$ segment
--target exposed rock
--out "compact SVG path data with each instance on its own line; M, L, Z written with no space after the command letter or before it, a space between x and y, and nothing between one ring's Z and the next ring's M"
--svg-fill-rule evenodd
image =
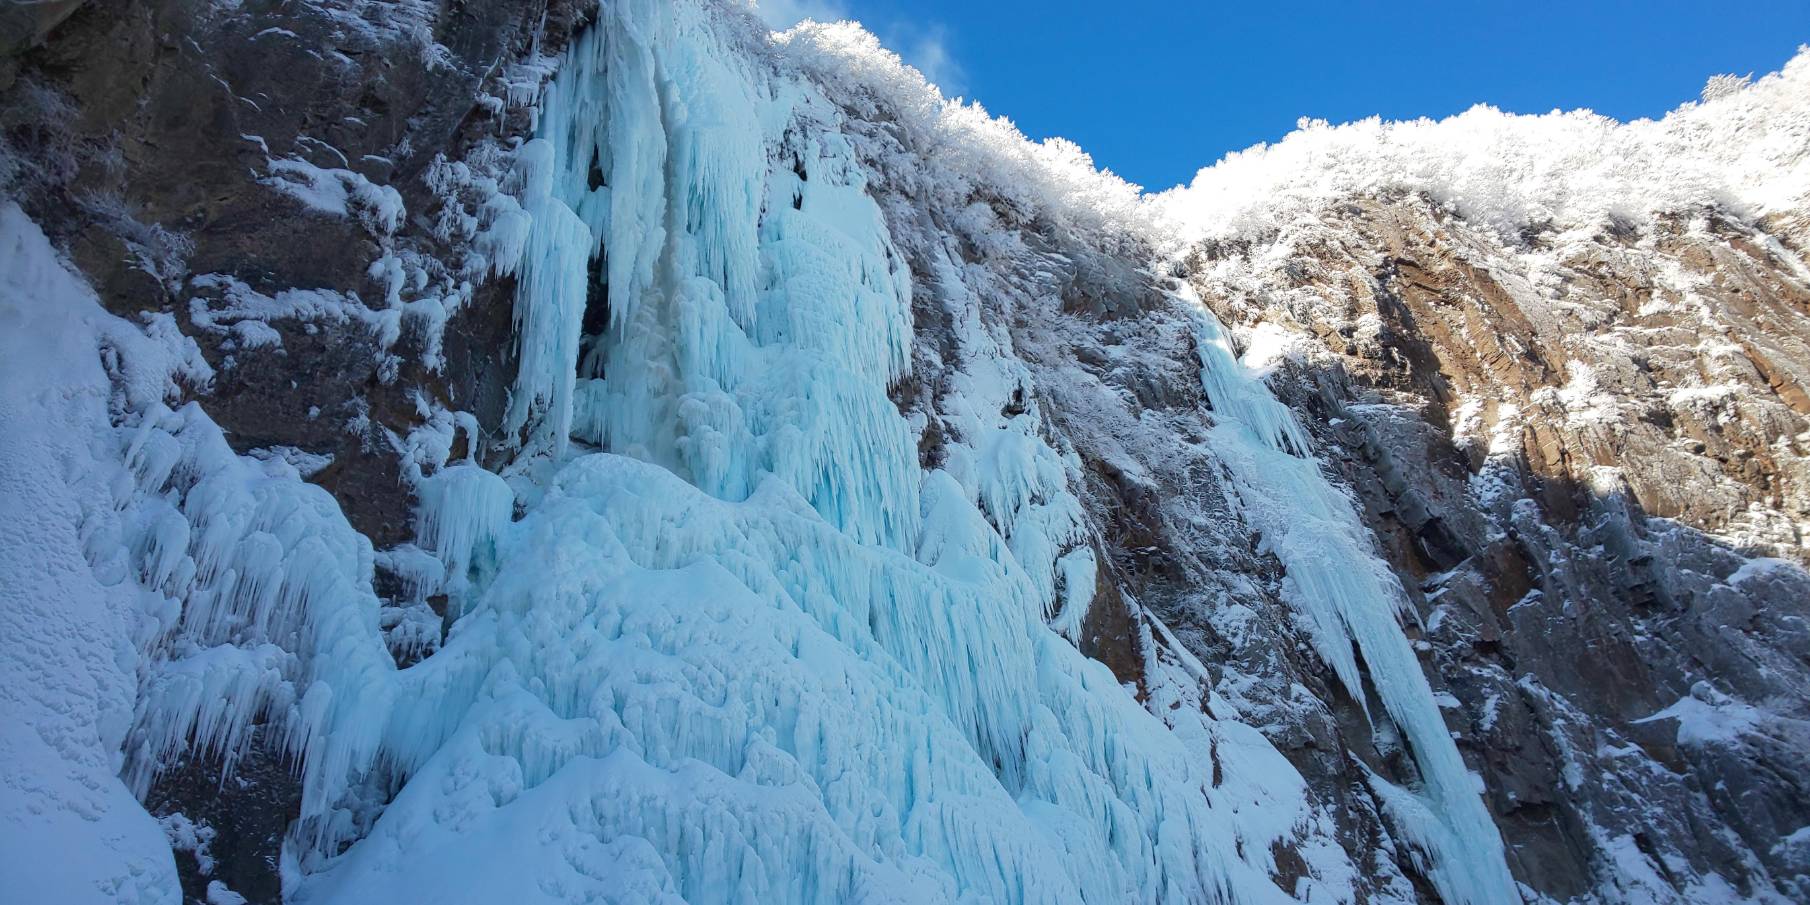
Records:
M1510 246L1415 197L1396 201L1356 200L1277 238L1294 253L1261 276L1290 300L1283 306L1205 282L1202 289L1228 316L1316 337L1281 364L1296 405L1314 413L1315 436L1365 505L1383 547L1415 595L1437 672L1461 706L1460 742L1484 778L1518 876L1535 889L1563 900L1627 883L1610 864L1627 852L1661 866L1660 887L1621 886L1618 894L1643 898L1719 876L1745 895L1805 896L1810 877L1776 841L1796 829L1776 815L1807 813L1803 710L1810 678L1803 639L1810 589L1798 570L1756 571L1741 554L1806 558L1804 374L1810 293L1801 257L1776 237L1707 212L1665 219L1655 232L1610 227L1587 240ZM1727 736L1708 740L1696 720L1724 727Z

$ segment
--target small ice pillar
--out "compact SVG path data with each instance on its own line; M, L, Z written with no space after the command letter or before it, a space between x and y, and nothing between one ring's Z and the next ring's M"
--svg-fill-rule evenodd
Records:
M445 566L445 591L461 594L468 589L472 571L487 569L494 558L496 540L512 520L516 495L502 478L475 465L463 464L446 468L419 483L420 503L417 514L419 536L426 547L434 552Z

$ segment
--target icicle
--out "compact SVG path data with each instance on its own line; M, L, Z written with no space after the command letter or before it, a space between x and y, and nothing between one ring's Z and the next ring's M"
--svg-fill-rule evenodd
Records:
M1356 701L1367 698L1356 661L1360 651L1383 708L1406 736L1421 776L1425 806L1391 805L1390 813L1410 822L1430 815L1439 825L1404 827L1405 833L1433 848L1432 877L1444 897L1473 905L1519 905L1520 895L1506 865L1500 836L1481 799L1481 782L1465 767L1416 656L1399 623L1405 597L1395 576L1378 558L1349 501L1326 481L1293 414L1233 357L1222 328L1211 313L1199 305L1198 347L1203 385L1220 420L1213 432L1215 452L1230 469L1247 518L1285 568L1284 597L1307 617L1315 647ZM1397 800L1411 794L1397 789Z
M484 559L461 619L442 648L389 683L398 704L385 722L339 741L349 688L308 689L297 726L322 730L294 741L331 778L355 763L315 749L331 742L353 755L375 748L409 783L364 839L339 858L309 855L306 897L360 902L443 893L504 899L551 884L572 895L619 893L629 882L698 902L997 901L1028 902L1281 900L1261 869L1237 858L1238 832L1197 756L1045 623L1061 571L1070 618L1082 617L1095 577L1062 457L1033 439L1034 416L984 451L986 481L971 486L920 468L912 429L886 393L911 361L910 284L849 144L823 125L836 115L802 84L775 80L714 30L708 6L631 0L606 5L597 27L576 42L543 107L538 143L523 155L533 224L521 267L577 275L576 244L536 244L548 219L604 237L612 321L600 344L601 377L531 394L543 439L566 422L610 451L566 461L518 523L506 484L470 465L446 469L423 484L422 535L455 580ZM517 298L524 338L572 316L564 276L546 277ZM807 180L768 152L804 128ZM550 343L535 372L572 374L576 351ZM466 866L463 852L512 863L502 877ZM503 831L529 819L535 834Z
M518 160L524 175L524 207L531 220L520 261L514 320L518 349L518 372L503 425L512 437L528 429L526 449L563 458L570 435L579 342L588 290L588 263L597 243L583 220L553 194L560 164L553 144L538 138L522 148Z
M152 663L142 680L133 728L128 736L125 777L140 794L177 753L189 749L220 756L228 772L250 742L250 726L266 720L296 745L288 752L305 757L308 792L301 817L308 827L334 827L326 815L373 765L378 748L370 733L383 731L395 669L376 631L377 601L371 593L372 557L368 542L351 529L324 490L294 479L292 470L268 469L263 462L234 455L217 427L193 403L176 412L158 407L146 412L122 451L122 460L133 462L144 493L170 492L130 504L137 527L132 547L147 586L169 588L184 598L180 614L151 644ZM330 699L332 688L355 690L338 709L300 708L297 701ZM336 845L343 837L321 834L320 845Z
M444 567L445 591L462 594L468 588L470 575L474 569L491 569L494 562L496 541L513 517L515 494L502 478L475 465L465 464L446 468L419 483L418 533L427 547L435 553Z
M1056 619L1052 627L1071 641L1080 641L1083 626L1094 598L1098 576L1098 567L1093 549L1089 547L1079 547L1057 559L1057 566L1062 578L1063 597L1060 609L1055 613Z
M1201 381L1210 405L1225 418L1245 426L1263 443L1273 449L1297 457L1308 457L1311 446L1291 410L1273 398L1262 384L1245 373L1222 326L1210 314L1197 321L1196 346L1201 359Z

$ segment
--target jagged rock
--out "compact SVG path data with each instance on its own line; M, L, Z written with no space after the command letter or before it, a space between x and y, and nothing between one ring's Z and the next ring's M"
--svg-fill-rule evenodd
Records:
M1418 200L1359 200L1303 227L1289 265L1269 277L1318 301L1281 309L1235 295L1209 300L1240 317L1280 320L1324 343L1286 371L1301 400L1347 421L1360 435L1334 463L1365 502L1384 547L1419 598L1441 673L1469 717L1460 737L1481 772L1523 882L1560 899L1600 888L1604 850L1631 847L1671 869L1670 884L1713 873L1753 896L1773 888L1800 896L1805 875L1770 840L1793 832L1768 815L1810 809L1798 776L1810 766L1802 752L1767 740L1798 737L1795 716L1810 678L1804 658L1789 653L1810 600L1800 580L1769 588L1729 586L1743 553L1806 558L1802 378L1795 373L1810 337L1810 287L1787 247L1763 232L1710 214L1664 219L1654 233L1614 229L1561 249L1516 247ZM1678 743L1678 723L1652 717L1688 700L1703 681L1750 701L1795 701L1761 733L1731 745ZM1540 279L1559 285L1559 302L1532 288Z

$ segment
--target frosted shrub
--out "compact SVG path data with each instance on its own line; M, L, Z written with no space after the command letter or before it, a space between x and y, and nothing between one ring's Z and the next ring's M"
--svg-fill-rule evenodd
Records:
M1297 130L1276 143L1236 152L1200 172L1191 183L1150 198L1157 219L1183 224L1190 239L1257 238L1343 198L1394 189L1421 193L1509 239L1524 227L1550 222L1562 229L1595 227L1613 217L1644 226L1657 214L1714 205L1740 217L1754 218L1798 204L1810 193L1810 111L1800 100L1810 92L1810 53L1802 50L1785 68L1750 85L1734 76L1713 78L1702 103L1687 103L1662 119L1623 123L1583 110L1531 116L1509 114L1484 104L1449 119L1387 122L1372 118L1340 126L1304 119Z

